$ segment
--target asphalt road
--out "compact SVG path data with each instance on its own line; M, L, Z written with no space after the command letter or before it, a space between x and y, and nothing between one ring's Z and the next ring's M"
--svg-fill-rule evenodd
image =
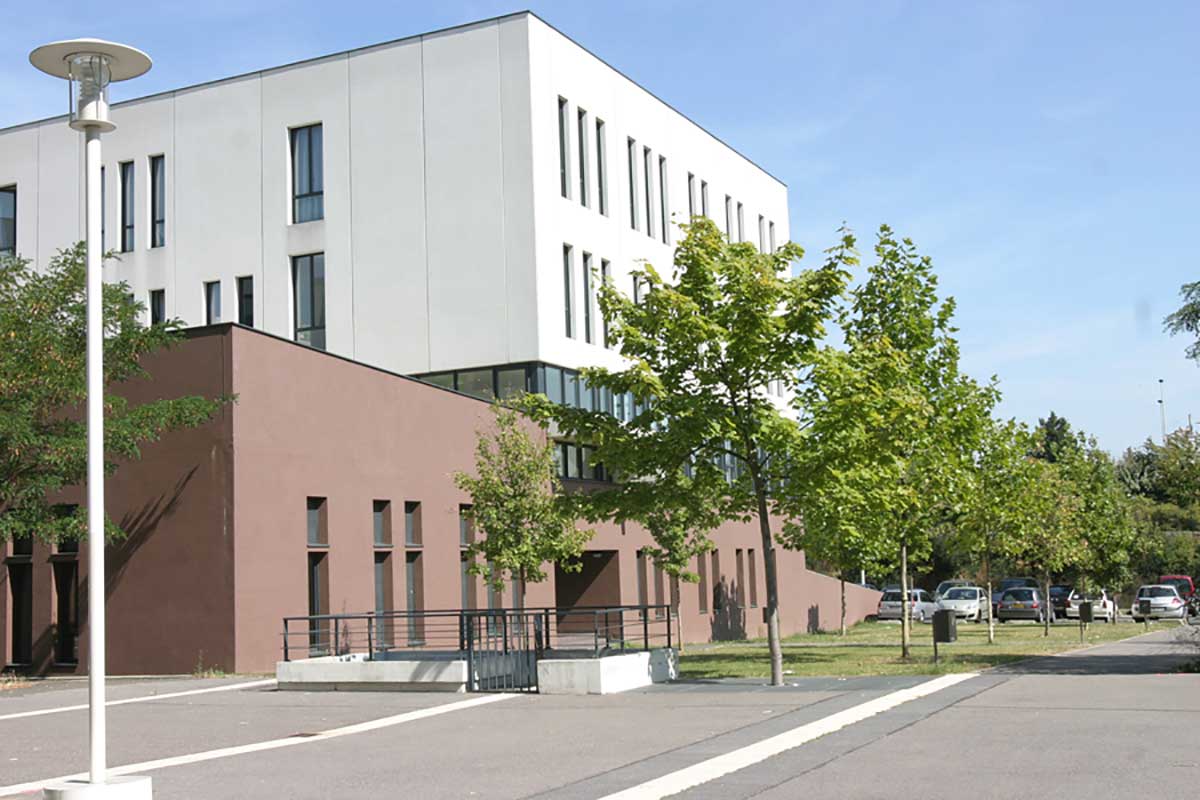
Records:
M1195 651L1169 642L1169 631L1082 652L1037 659L989 672L866 718L747 767L721 774L720 762L806 725L818 724L926 682L923 678L800 679L779 690L752 680L684 683L608 697L484 696L398 693L290 693L264 687L178 696L114 706L109 710L110 761L114 766L205 753L194 763L171 763L146 771L154 778L155 798L324 798L358 793L429 798L601 798L698 765L715 764L711 778L679 795L686 798L923 797L927 796L1099 798L1153 792L1172 797L1192 795L1200 759L1193 744L1200 717L1200 676L1174 672ZM80 770L86 766L86 711L77 710L34 716L11 716L86 702L82 685L43 686L0 694L0 787L28 784ZM109 696L127 699L229 685L239 680L186 680L116 683Z

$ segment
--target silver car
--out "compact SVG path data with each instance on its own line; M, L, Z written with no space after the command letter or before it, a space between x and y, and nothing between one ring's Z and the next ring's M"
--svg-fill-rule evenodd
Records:
M936 606L926 591L922 589L911 589L910 594L910 618L915 621L924 622L932 619ZM902 611L902 592L893 590L884 592L879 603L877 614L877 619L901 619Z
M1093 604L1093 617L1094 621L1116 622L1117 616L1116 599L1104 589L1095 592L1091 592L1086 596L1076 591L1071 591L1065 611L1066 619L1079 619L1079 607L1082 602L1089 601Z
M997 619L1002 623L1012 620L1024 619L1043 622L1048 612L1053 622L1053 610L1045 601L1040 591L1034 588L1014 588L1004 592L998 604Z
M986 618L987 593L985 589L973 586L957 586L948 589L942 597L937 602L938 609L953 611L957 618L980 622Z
M1171 585L1159 584L1157 585L1145 585L1140 587L1132 603L1131 611L1135 622L1141 622L1147 619L1186 619L1187 613L1187 606L1176 588ZM1149 601L1149 614L1142 610L1142 601Z

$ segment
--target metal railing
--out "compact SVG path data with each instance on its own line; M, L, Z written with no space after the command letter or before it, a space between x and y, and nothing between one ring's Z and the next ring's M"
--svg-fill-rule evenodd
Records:
M668 605L627 605L565 608L481 609L389 611L283 617L282 647L284 660L322 656L362 654L369 659L402 657L403 652L430 656L468 652L482 636L508 638L506 631L526 630L525 621L538 617L531 642L536 653L597 657L618 652L674 646L677 638L675 613Z

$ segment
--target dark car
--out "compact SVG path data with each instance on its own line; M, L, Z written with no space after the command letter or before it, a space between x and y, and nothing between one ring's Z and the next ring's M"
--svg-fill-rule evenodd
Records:
M1057 618L1063 619L1067 617L1067 611L1070 605L1070 600L1074 590L1072 586L1064 584L1054 584L1049 587L1050 601Z
M1001 623L1011 620L1025 619L1040 622L1044 621L1047 613L1053 615L1053 610L1048 608L1039 590L1031 587L1008 589L999 600L997 617Z

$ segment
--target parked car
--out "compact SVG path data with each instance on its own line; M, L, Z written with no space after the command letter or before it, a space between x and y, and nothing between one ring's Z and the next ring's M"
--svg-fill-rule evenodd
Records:
M951 588L958 587L969 587L973 585L971 581L960 579L954 579L952 580L945 580L939 583L934 592L933 597L935 602L941 599Z
M1073 586L1065 584L1054 584L1049 587L1050 602L1057 618L1065 618L1070 599L1074 592Z
M1140 586L1132 603L1132 614L1135 622L1141 622L1147 619L1185 619L1187 615L1187 606L1174 585L1162 584ZM1141 600L1150 600L1150 611L1148 615L1141 612Z
M1025 587L1037 589L1038 585L1036 580L1032 578L1004 578L998 585L992 594L993 614L998 616L998 609L1000 600L1005 592L1010 589Z
M1200 614L1200 599L1197 595L1192 577L1185 575L1162 575L1157 584L1174 586L1188 607L1191 614Z
M910 615L911 619L922 622L932 619L933 613L936 609L936 605L924 589L914 589L909 592L910 600ZM901 619L902 613L902 592L893 590L884 592L880 600L877 613L877 619Z
M1002 623L1011 620L1025 619L1044 622L1048 613L1053 622L1053 608L1048 605L1038 589L1030 587L1007 589L1001 597L998 604L997 618Z
M986 610L987 596L986 590L975 586L957 586L949 588L946 592L937 602L937 608L947 610L952 610L958 618L979 622L983 621L986 617Z
M1107 590L1102 589L1084 594L1074 591L1070 595L1064 616L1069 619L1079 619L1079 605L1085 601L1091 601L1093 606L1093 620L1115 623L1117 619L1117 608L1115 596L1111 595Z

